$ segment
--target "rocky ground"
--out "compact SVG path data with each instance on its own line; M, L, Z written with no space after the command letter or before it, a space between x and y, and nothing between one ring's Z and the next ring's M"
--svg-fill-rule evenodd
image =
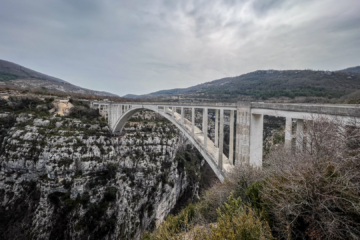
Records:
M150 229L163 220L185 193L192 197L197 195L201 178L201 166L205 164L198 152L189 145L184 138L171 123L151 112L141 113L133 117L126 127L126 135L119 137L112 136L107 125L93 110L76 103L69 116L52 115L48 112L52 108L51 101L9 99L0 101L1 146L0 151L0 217L0 239L130 239L140 237L145 230Z

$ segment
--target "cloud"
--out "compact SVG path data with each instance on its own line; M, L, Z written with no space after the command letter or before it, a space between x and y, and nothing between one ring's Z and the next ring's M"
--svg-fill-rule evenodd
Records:
M306 68L335 70L360 64L360 2L356 0L337 1L333 0L302 1L290 0L227 0L223 1L209 0L192 0L176 1L158 0L152 1L82 0L74 1L36 0L5 0L0 3L0 27L2 34L0 41L0 58L18 63L38 71L58 77L84 87L112 92L122 95L129 93L141 94L166 89L191 86L207 81L228 76L233 76L260 69L302 69Z

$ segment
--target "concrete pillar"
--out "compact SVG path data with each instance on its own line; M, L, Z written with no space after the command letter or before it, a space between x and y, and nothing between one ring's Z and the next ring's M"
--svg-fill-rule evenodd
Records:
M306 120L306 133L305 138L306 150L310 152L312 152L312 140L311 138L313 133L310 132L310 128L311 129L313 124L314 124L312 120Z
M230 129L229 146L229 160L231 164L234 164L233 156L234 150L234 110L230 110Z
M114 105L113 110L114 111L114 121L116 121L117 118L117 105ZM114 122L114 123L116 123Z
M123 105L120 105L120 116L122 116L123 112Z
M193 106L192 111L192 128L191 126L192 130L192 134L194 137L195 133L194 135L195 121L195 109Z
M113 114L113 120L112 125L114 125L116 120L116 105L113 105L111 110Z
M115 110L115 105L111 105L111 109L110 109L112 117L112 125L114 125L115 120L116 116L115 113L116 115Z
M251 106L249 102L238 102L237 105L237 113L236 130L235 161L235 165L240 165L245 163L249 163L250 157L250 126Z
M260 167L261 169L262 165L263 143L263 115L261 114L251 114L250 135L250 156L249 163L251 166Z
M172 117L175 118L175 113L176 109L173 105L172 110Z
M107 112L108 116L108 122L111 128L112 126L112 114L111 109L112 105L111 104L109 105L108 106Z
M299 151L302 151L303 149L304 139L304 135L303 131L304 127L304 123L303 119L297 119L296 137L296 146Z
M204 141L204 145L206 150L207 148L207 142L208 130L207 132L208 128L207 126L208 124L208 110L209 109L205 108L203 110L203 125Z
M184 124L184 107L181 107L181 124L185 125Z
M292 118L290 117L286 117L285 132L285 148L287 149L291 149L292 135Z
M112 115L110 109L111 111L111 105L107 106L110 108L107 109L108 117L109 120L108 121L111 127L112 119Z
M220 109L220 119L219 136L219 150L218 163L218 167L221 171L223 168L223 149L224 131L224 110L222 109Z
M219 132L218 125L219 111L217 108L215 111L215 142L214 142L216 147L218 147L219 146L218 141L218 136Z
M119 117L119 106L117 103L116 108L116 119L120 118Z

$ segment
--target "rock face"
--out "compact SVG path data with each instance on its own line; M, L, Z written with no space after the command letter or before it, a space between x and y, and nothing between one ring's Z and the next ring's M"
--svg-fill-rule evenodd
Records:
M191 186L195 192L199 175L201 156L188 146L184 138L171 123L150 112L140 113L132 118L126 127L126 135L119 137L112 136L105 122L95 119L87 121L69 117L60 117L40 116L35 113L29 114L0 114L0 124L2 128L0 155L0 239L128 239L139 238L144 231L163 221L185 191ZM181 156L179 148L186 149L186 157ZM9 117L14 121L9 123Z

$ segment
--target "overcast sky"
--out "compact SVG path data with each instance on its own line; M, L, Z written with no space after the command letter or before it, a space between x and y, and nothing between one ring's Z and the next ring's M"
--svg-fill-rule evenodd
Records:
M165 89L189 87L201 83L229 76L234 76L261 69L312 69L335 70L360 65L360 0L224 0L220 1L212 0L194 1L156 0L0 0L0 59L11 61L32 69L70 82L85 88L108 91L122 96L129 93L143 94Z

